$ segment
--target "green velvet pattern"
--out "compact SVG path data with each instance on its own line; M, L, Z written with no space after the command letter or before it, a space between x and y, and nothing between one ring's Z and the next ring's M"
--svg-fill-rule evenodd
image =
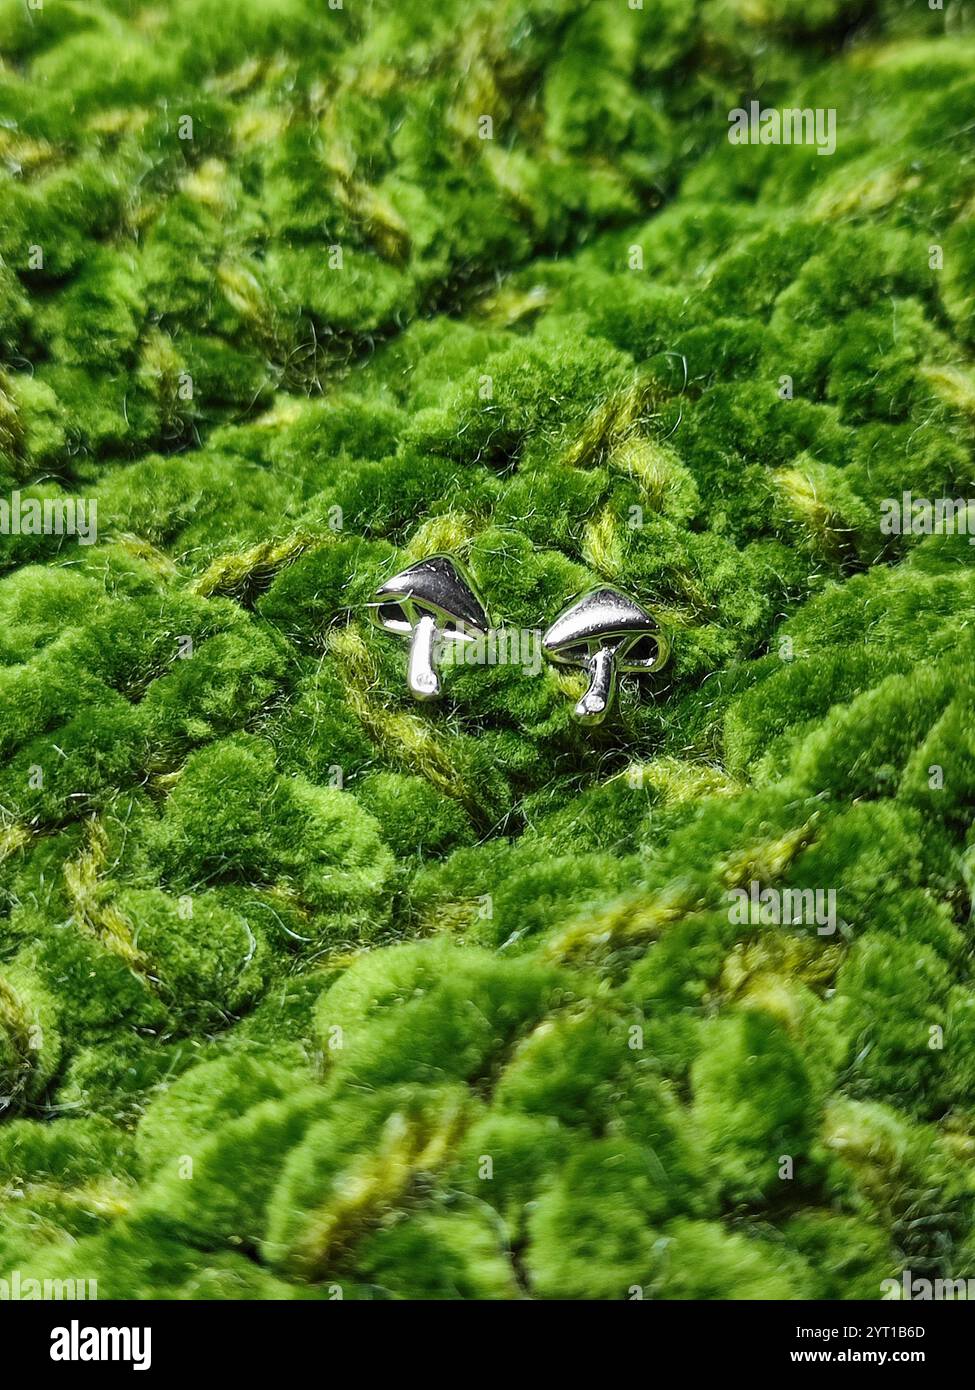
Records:
M971 909L975 775L975 552L966 535L883 533L884 499L972 496L975 412L975 35L963 10L898 0L320 0L0 0L0 498L97 503L97 536L0 535L0 1277L96 1279L100 1298L297 1299L880 1298L883 1279L975 1277L975 1033ZM595 582L631 590L669 632L674 655L657 675L624 681L616 716L594 730L573 722L580 672L505 664L447 668L440 705L416 706L405 688L405 645L369 624L364 605L383 578L435 551L457 554L472 572L497 627L536 631ZM837 148L729 143L728 113L756 97L766 106L835 109ZM754 884L835 893L835 932L801 921L732 921L733 891Z

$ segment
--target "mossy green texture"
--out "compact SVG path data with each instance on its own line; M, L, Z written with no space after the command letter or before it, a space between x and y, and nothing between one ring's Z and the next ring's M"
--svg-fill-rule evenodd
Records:
M966 536L883 534L883 499L972 495L975 401L975 167L963 121L975 91L970 15L900 1L488 0L330 5L293 1L0 0L0 496L97 503L98 536L0 535L0 1275L96 1279L101 1298L877 1298L889 1276L975 1277L975 995L970 904L975 863L975 552ZM443 550L467 562L499 628L539 630L580 590L603 581L635 591L672 636L672 663L640 687L623 683L617 717L593 731L572 722L579 675L518 664L450 667L439 708L409 701L402 645L369 625L363 605L393 569ZM759 95L764 105L836 109L837 149L728 143L726 113ZM836 895L831 930L792 920L732 920L732 891L751 886Z

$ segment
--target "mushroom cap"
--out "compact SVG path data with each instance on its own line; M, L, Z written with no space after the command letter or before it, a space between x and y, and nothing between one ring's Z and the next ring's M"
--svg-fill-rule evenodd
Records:
M469 579L452 558L444 555L433 555L391 577L378 588L370 608L373 619L380 628L403 635L410 632L420 616L427 614L435 617L444 637L462 639L486 635L490 624L486 612Z
M564 610L544 634L542 641L543 649L552 660L566 664L585 665L589 657L602 648L616 645L617 650L617 668L623 671L652 671L662 665L668 653L668 646L654 619L631 597L611 587L602 587L588 592ZM631 650L646 638L654 639L654 655L638 656Z

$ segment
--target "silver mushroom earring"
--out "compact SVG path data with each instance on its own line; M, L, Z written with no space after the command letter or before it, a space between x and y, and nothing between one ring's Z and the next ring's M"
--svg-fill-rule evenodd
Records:
M614 700L618 675L622 673L649 673L660 669L669 658L669 643L651 616L632 598L611 587L602 587L591 591L569 605L551 625L542 640L543 651L554 663L581 666L589 676L589 688L573 710L577 718L587 724L598 724L604 719Z
M373 602L369 605L373 621L382 629L410 639L408 685L416 700L430 700L440 696L441 686L435 663L439 644L446 641L470 641L487 635L490 624L486 611L469 578L457 561L446 555L433 555L390 578L377 589Z

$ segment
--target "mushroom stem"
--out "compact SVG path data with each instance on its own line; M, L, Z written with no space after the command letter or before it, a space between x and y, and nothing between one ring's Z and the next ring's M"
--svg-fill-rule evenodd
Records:
M576 706L575 713L580 720L594 725L602 721L612 700L616 684L615 647L605 646L593 654L587 663L590 679L589 689Z
M435 698L440 692L440 683L433 665L434 644L437 633L437 623L433 614L423 614L417 619L412 632L408 673L408 683L411 691L417 699L424 700Z

